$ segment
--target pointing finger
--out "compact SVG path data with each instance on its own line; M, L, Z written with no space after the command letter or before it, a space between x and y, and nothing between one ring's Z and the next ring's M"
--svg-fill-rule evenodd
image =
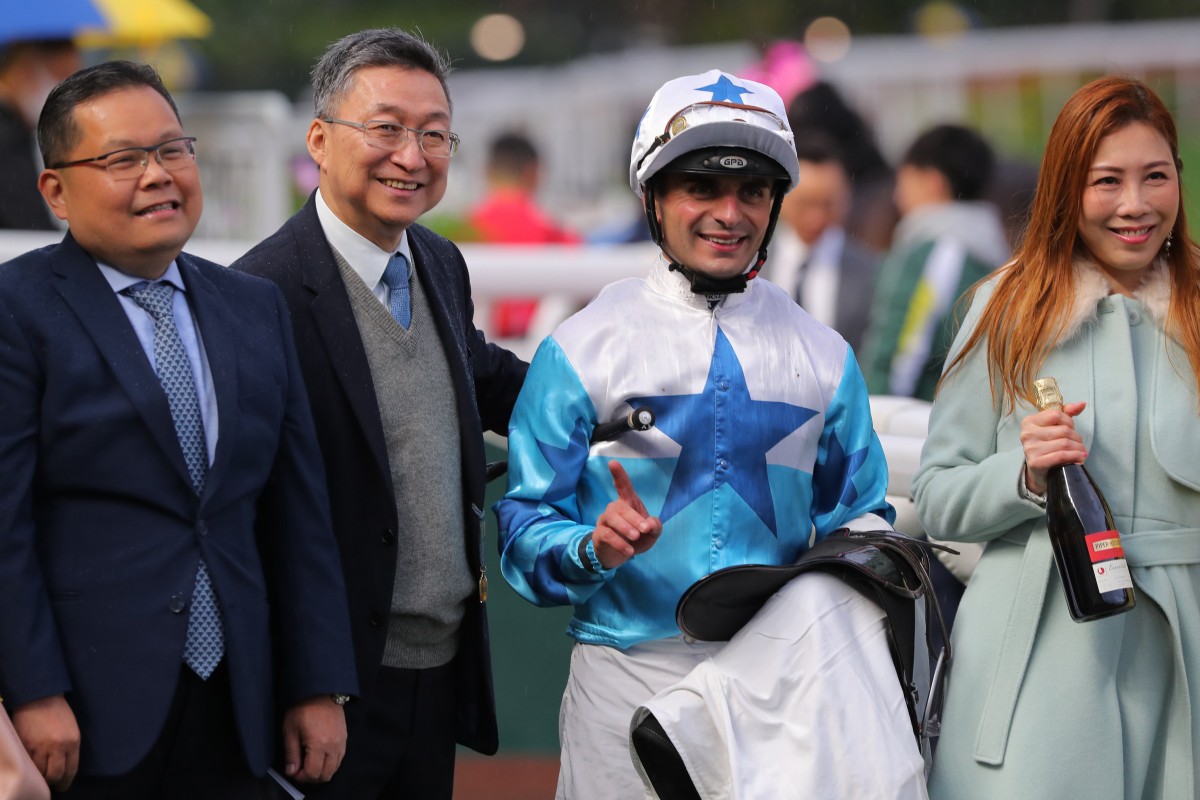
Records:
M611 460L608 465L619 499L623 500L633 509L643 516L647 514L646 509L635 489L624 467L617 460Z

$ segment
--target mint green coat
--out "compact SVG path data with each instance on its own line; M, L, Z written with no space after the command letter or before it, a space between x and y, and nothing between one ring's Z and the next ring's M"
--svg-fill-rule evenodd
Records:
M1163 333L1158 320L1166 308L1166 273L1160 268L1134 299L1105 293L1092 281L1093 296L1082 290L1072 331L1049 357L1040 374L1056 377L1066 401L1088 401L1075 423L1089 451L1088 468L1111 505L1133 575L1138 603L1132 611L1103 620L1077 624L1070 618L1052 556L1042 509L1017 494L1024 456L1019 442L1020 420L1034 409L1020 405L1013 414L1000 414L990 402L984 352L977 348L935 399L921 466L913 484L917 509L927 532L939 539L988 542L962 601L953 633L954 656L945 719L929 787L934 800L1043 799L1195 798L1200 787L1200 521L1200 418L1195 379L1181 348ZM960 348L990 293L990 284L980 291L955 343Z

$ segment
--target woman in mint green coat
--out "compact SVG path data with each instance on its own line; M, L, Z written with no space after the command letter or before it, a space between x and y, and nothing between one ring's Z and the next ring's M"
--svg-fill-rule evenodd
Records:
M1050 133L1026 236L1014 260L977 288L944 373L914 489L918 513L931 537L988 543L961 603L953 637L955 659L930 788L934 800L1193 798L1200 796L1200 398L1200 259L1187 234L1180 189L1177 135L1169 114L1155 93L1137 81L1106 77L1081 88L1065 105ZM1072 622L1052 558L1043 499L1048 467L1085 460L1112 509L1135 583L1136 607L1127 613L1087 623ZM1061 410L1036 411L1031 383L1039 376L1056 377L1067 402Z

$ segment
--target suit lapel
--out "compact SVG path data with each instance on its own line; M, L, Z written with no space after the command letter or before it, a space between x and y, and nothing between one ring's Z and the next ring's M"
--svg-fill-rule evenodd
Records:
M94 261L68 234L60 246L53 263L56 290L76 315L93 340L105 361L132 404L146 423L153 437L181 478L190 487L191 481L170 413L166 395L120 303Z
M304 286L312 295L310 306L316 329L324 345L329 363L338 380L380 470L389 481L391 474L381 419L369 364L345 286L316 213L315 201L311 198L296 218L297 226L298 263L302 265Z
M213 461L205 483L205 496L211 496L227 469L233 442L236 434L238 409L238 392L237 373L238 349L234 335L237 325L217 288L190 259L186 254L181 254L177 261L187 292L190 307L196 319L216 398L218 418L218 438Z

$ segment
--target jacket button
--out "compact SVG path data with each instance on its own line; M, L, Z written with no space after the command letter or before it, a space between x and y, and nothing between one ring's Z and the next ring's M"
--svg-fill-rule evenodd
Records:
M186 606L184 598L180 595L176 594L171 597L168 604L168 607L171 612L175 614L180 614Z
M395 540L395 533L390 529L384 529L381 533L380 538L382 543L386 545L391 545Z
M383 623L383 615L379 612L371 612L369 616L369 622L372 627L380 627Z
M207 536L208 530L206 523L203 521L198 521L196 525L195 530L197 534L202 537Z

